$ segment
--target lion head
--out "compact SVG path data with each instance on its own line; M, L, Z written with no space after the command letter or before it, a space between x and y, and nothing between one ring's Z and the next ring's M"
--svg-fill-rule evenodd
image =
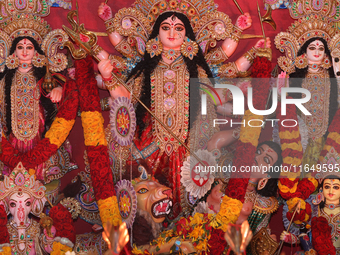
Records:
M137 196L137 208L148 213L150 215L154 222L159 223L163 222L166 216L170 213L173 202L172 199L172 190L166 186L162 185L155 180L146 180L136 183L134 186Z

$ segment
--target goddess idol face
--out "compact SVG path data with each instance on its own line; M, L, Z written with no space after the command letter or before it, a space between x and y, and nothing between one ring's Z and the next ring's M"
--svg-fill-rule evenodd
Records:
M30 40L26 39L22 39L24 40L19 41L16 47L15 53L19 60L19 64L26 63L30 64L34 55L35 49L33 44Z
M340 197L340 180L336 179L325 179L323 183L323 194L325 198L326 202L326 204L330 204L337 205L340 203L339 201Z
M325 56L325 48L324 44L320 41L319 40L315 40L309 44L307 48L306 55L308 60L308 64L321 64Z
M181 46L184 41L186 31L185 28L184 24L181 20L174 16L172 16L163 21L160 26L159 33L159 37L165 51L171 49L175 50L180 50Z

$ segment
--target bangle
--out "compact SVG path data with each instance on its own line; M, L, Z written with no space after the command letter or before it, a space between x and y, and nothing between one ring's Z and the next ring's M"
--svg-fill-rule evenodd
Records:
M236 42L238 42L240 39L242 32L242 30L236 26L233 26L233 29L231 33L231 39L232 39Z
M113 33L115 31L114 24L113 20L115 19L111 18L106 21L105 22L106 30L108 34Z
M109 81L113 79L113 78L112 74L109 78L106 78L102 77L102 80L105 81Z
M251 63L252 63L256 56L257 50L257 48L256 50L253 46L249 51L244 54L244 57Z
M181 240L178 239L175 241L176 251L179 251L180 250L181 242L182 244Z
M104 82L104 83L106 87L109 91L116 89L118 86L119 88L119 84L117 80L117 79L112 78L111 80L105 81Z
M102 52L103 48L97 44L94 44L96 45L92 47L92 49L95 55L98 55L101 50Z

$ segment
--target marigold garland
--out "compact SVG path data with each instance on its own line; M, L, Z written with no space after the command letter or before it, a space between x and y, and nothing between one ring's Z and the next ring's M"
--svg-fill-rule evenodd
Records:
M331 228L328 224L328 222L325 218L321 216L322 217L313 217L312 220L312 239L313 247L317 252L317 254L322 255L335 255L336 253L336 249L333 244L331 236Z
M64 245L59 242L53 242L52 251L50 254L53 255L65 255L65 253L69 251L70 253L72 250L72 248L71 248L66 245Z
M246 115L243 117L246 122L246 128L241 127L240 138L237 143L236 151L235 151L233 164L236 168L236 172L232 174L226 189L226 194L228 197L237 199L242 202L244 202L247 187L249 181L250 173L242 173L240 170L242 166L250 166L253 164L256 150L258 143L259 136L261 132L261 127L255 127L247 128L249 119L263 119L260 116L254 115L247 111ZM253 104L255 109L261 110L265 109L265 105L268 97L270 84L268 79L267 82L262 79L252 79L253 95ZM271 71L271 65L269 60L265 58L257 57L254 61L252 74L252 78L271 78L270 69Z
M110 167L109 155L108 155L104 133L103 120L101 113L99 94L94 73L92 58L89 55L87 58L79 60L75 62L77 84L80 95L80 108L82 113L81 117L84 130L85 143L88 155L92 183L95 196L98 203L102 223L111 222L117 227L121 222L121 217L118 208L117 199L115 195L114 185L112 173Z

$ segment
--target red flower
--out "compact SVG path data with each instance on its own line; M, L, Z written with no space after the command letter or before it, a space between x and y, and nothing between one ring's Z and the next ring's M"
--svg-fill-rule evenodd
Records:
M227 243L224 237L224 232L220 229L213 229L211 233L211 236L208 242L209 247L210 245L210 250L209 254L213 255L217 255L222 254L224 250L227 245Z
M71 214L65 207L60 204L57 204L59 205L53 207L50 211L49 215L53 220L53 225L56 229L56 236L68 238L71 242L75 243L76 236L75 234L75 230Z
M0 244L9 243L9 235L6 224L7 224L7 215L4 206L0 205L0 234L1 232L0 239Z
M323 217L314 217L312 220L312 237L313 247L317 252L320 255L334 255L336 254L336 250L332 242L331 233L331 228L328 224L327 220Z

